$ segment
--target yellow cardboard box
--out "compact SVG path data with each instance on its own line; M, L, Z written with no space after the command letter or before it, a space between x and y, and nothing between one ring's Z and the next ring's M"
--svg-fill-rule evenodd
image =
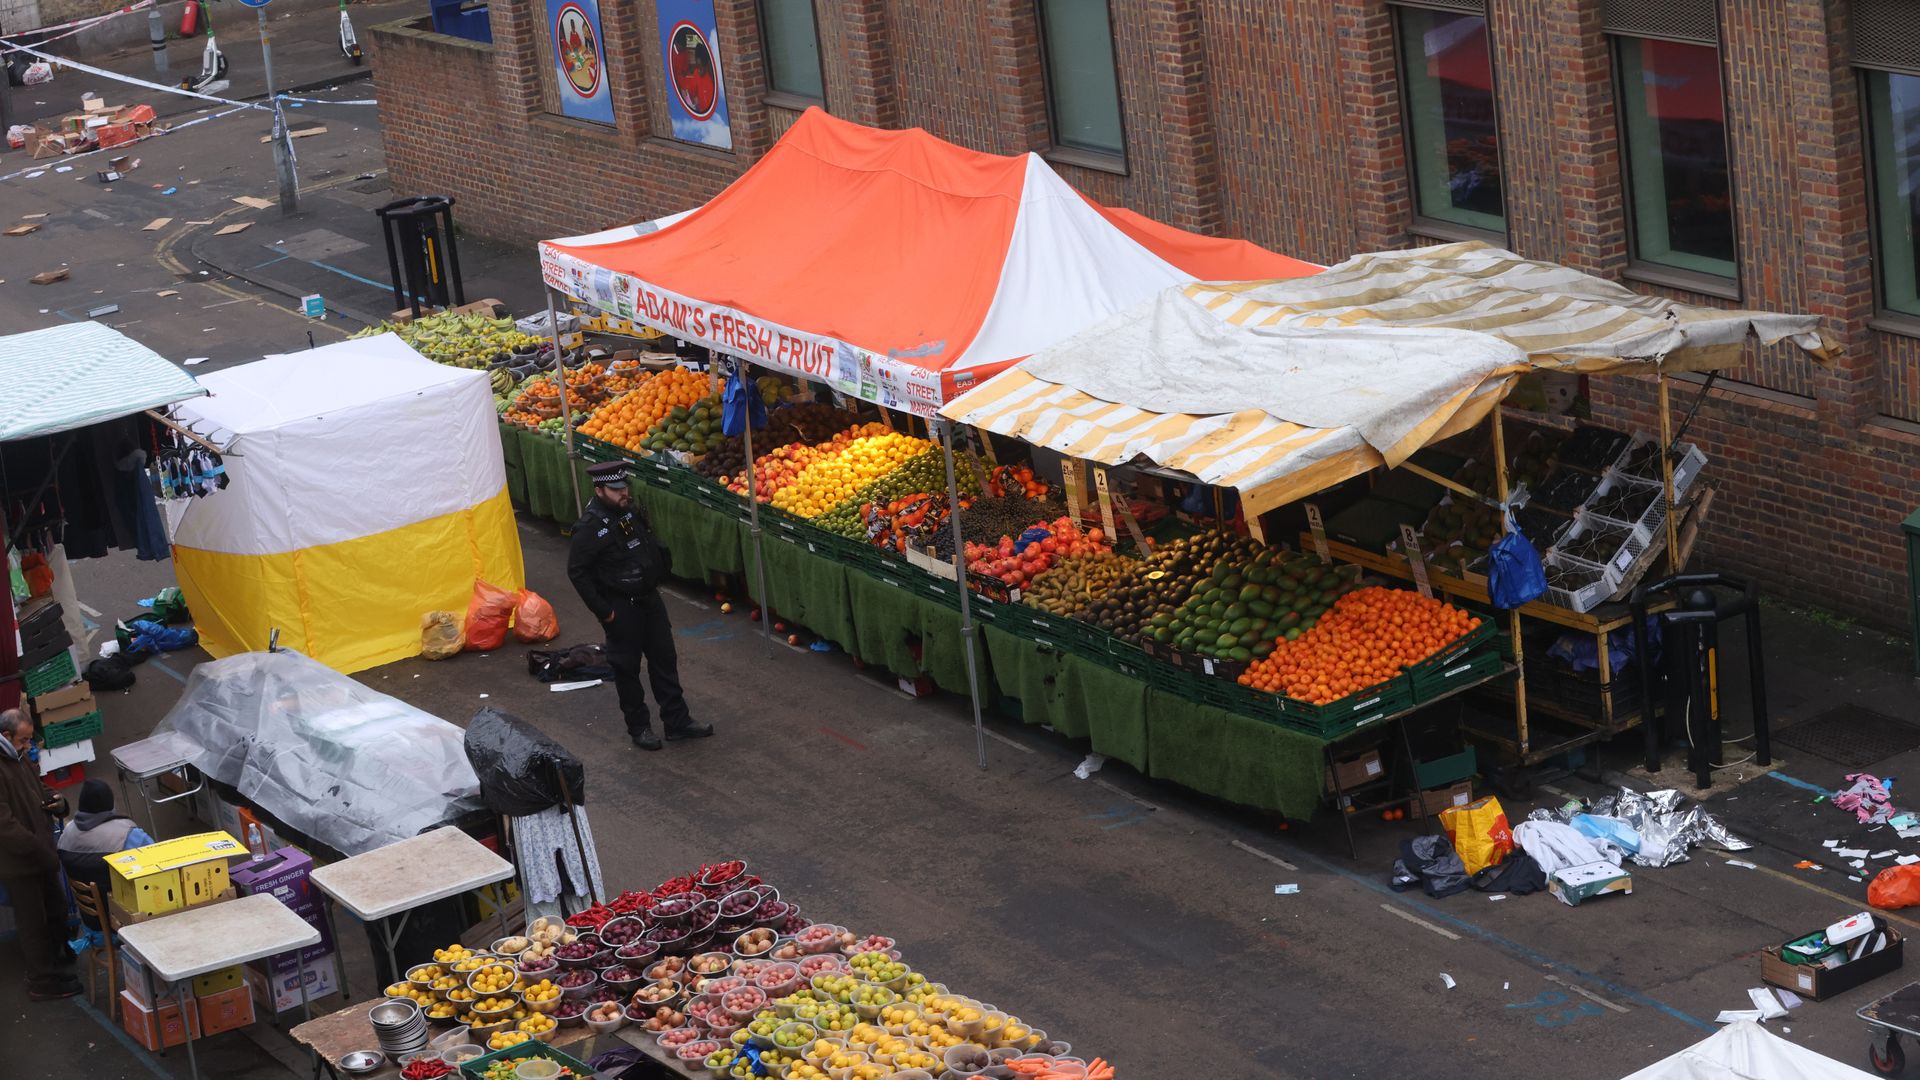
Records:
M112 899L130 912L158 914L212 900L228 890L227 860L248 854L246 848L226 832L209 832L162 842L108 856L106 861L112 872Z

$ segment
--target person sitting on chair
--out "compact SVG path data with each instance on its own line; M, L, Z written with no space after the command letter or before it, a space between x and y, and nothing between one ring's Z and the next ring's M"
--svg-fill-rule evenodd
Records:
M99 779L87 779L81 786L75 818L58 838L56 848L70 882L96 884L103 899L110 891L112 879L104 857L122 851L154 844L155 840L126 815L116 812L113 790ZM101 929L88 918L89 929Z

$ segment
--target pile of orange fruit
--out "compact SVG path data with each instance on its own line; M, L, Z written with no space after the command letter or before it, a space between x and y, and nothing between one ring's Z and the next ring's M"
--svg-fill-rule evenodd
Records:
M1250 665L1237 681L1243 685L1314 704L1326 704L1386 681L1481 626L1478 618L1445 602L1405 590L1369 586L1343 595L1312 628L1293 641L1279 640L1272 654Z
M708 377L676 367L647 377L634 389L603 406L580 429L580 433L626 449L639 451L649 431L676 407L691 407L709 393Z

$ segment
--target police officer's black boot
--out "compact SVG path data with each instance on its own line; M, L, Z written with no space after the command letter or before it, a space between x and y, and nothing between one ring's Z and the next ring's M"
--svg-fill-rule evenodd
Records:
M650 751L662 750L663 744L661 737L649 726L632 735L633 744L638 748Z

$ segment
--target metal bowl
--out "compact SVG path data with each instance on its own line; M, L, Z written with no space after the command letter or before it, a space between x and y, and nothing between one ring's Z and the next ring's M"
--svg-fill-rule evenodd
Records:
M376 1028L405 1028L418 1019L421 1011L418 1005L410 999L392 999L375 1006L369 1013L369 1019Z
M356 1050L343 1055L338 1064L340 1069L350 1074L359 1075L375 1072L386 1064L386 1057L382 1052L371 1050Z

